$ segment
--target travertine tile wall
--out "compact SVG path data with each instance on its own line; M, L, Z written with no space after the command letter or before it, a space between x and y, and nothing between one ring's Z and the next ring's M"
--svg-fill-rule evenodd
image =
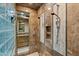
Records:
M29 21L30 31L30 37L29 41L30 51L29 50L30 53L36 51L40 52L39 51L39 22L38 18L37 11L26 7L20 6L16 6L16 10L18 10L28 12L30 13Z
M73 3L75 4L67 4L67 47L68 45L67 49L69 54L67 55L79 55L79 4L77 4Z

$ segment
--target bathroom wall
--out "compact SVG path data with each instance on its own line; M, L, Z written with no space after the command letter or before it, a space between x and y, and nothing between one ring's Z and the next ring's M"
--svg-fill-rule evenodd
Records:
M30 33L30 37L29 41L30 51L29 50L30 53L36 51L40 52L39 51L39 45L40 47L39 42L39 22L38 18L37 11L30 8L25 7L17 5L16 6L16 10L18 10L28 12L30 13L29 21Z
M79 55L79 4L71 3L73 4L67 4L67 47L68 53L67 51L68 55Z
M58 15L60 18L60 26L59 33L57 33L57 29L56 20L57 22L57 16L53 16L53 50L57 51L58 52L63 55L67 54L66 53L66 4L62 3L58 4L57 2L56 6L54 3L53 7L53 11L56 15L57 13L57 5L56 7L57 3L59 6ZM57 38L57 34L59 35L58 40Z
M10 21L13 20L11 18L14 13L15 15L15 5L13 4L5 3L7 4L3 3L0 3L0 56L10 56L15 55L15 46L16 48L15 44L15 40L16 38L15 33L16 35L15 30L15 21ZM15 18L13 19L15 20Z

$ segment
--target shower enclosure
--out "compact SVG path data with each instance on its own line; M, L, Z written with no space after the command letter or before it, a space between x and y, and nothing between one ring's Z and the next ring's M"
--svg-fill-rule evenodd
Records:
M34 52L39 50L39 54L40 53L41 44L42 44L45 45L42 47L46 47L42 50L44 51L46 49L53 55L51 56L56 55L54 56L61 55L66 56L64 55L73 56L71 55L79 56L79 4L73 4L75 3L70 4L62 3L49 3L51 4L47 3L43 4L42 12L39 17L39 21L37 18L38 18L37 11L32 10L28 9L29 8L24 7L18 8L20 7L16 8L15 5L16 4L8 3L0 3L0 56L10 56L19 55L23 55L27 53L28 55L29 51L31 53L33 49L33 53ZM25 13L23 10L22 12L22 8L23 8L24 11L25 8ZM26 13L27 8L29 11L29 13L27 11ZM30 14L30 22L29 20L29 16ZM15 8L16 9L18 10L16 12ZM40 25L38 24L40 21ZM19 10L20 8L21 10ZM39 11L38 13L40 13ZM40 31L40 35L39 34ZM29 37L30 34L30 38ZM38 37L40 36L40 38ZM30 41L28 40L30 39ZM40 43L41 41L41 43L40 45ZM29 47L30 45L30 49ZM21 53L23 54L20 54ZM40 39L40 41L39 40Z
M17 12L17 32L16 43L17 47L16 45L17 49L17 55L24 54L24 53L28 53L29 49L29 13L28 12L18 11Z
M58 4L54 3L52 4L46 4L46 6L50 6L51 10L48 9L48 10L41 14L40 19L40 30L41 28L40 33L40 39L43 44L50 50L55 51L61 55L66 55L66 4L60 4L56 3Z

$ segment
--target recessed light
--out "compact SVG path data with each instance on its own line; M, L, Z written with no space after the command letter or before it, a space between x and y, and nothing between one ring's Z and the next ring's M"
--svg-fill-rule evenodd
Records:
M50 6L49 8L48 6L48 10L51 10Z
M28 10L25 11L28 12Z

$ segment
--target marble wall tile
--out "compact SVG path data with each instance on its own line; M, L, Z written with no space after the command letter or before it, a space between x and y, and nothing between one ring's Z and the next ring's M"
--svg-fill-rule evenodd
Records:
M70 4L67 4L67 40L68 44L66 45L68 45L67 49L72 52L69 54L71 55L79 55L79 4L74 4L76 3L72 4L74 3Z
M18 10L28 12L30 13L29 22L30 31L30 35L28 36L30 36L29 41L29 45L30 49L29 47L30 51L29 50L30 53L35 51L39 51L39 45L40 47L39 42L39 22L38 18L37 11L30 8L20 6L16 6L16 10ZM27 10L29 11L26 11Z

